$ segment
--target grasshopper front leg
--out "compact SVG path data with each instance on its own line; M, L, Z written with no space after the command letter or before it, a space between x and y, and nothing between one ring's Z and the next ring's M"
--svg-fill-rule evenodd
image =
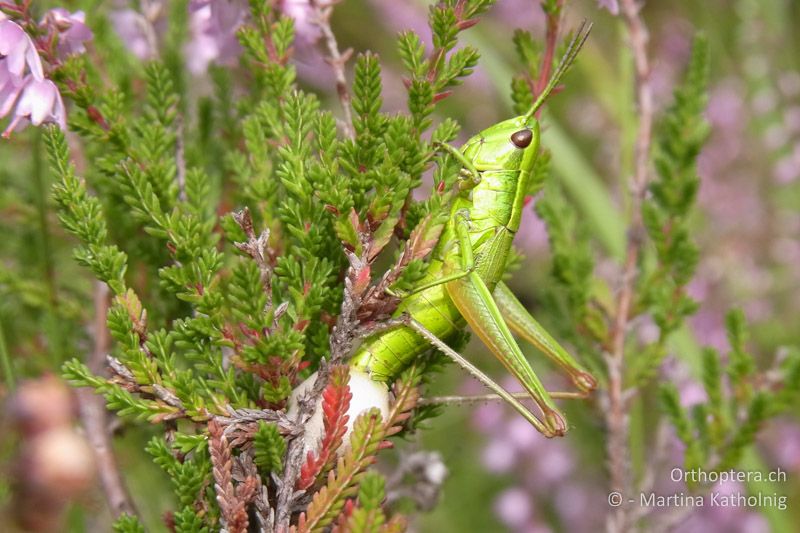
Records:
M459 190L465 190L470 189L476 186L480 183L481 179L480 173L472 162L458 149L446 143L436 143L437 147L442 149L453 157L462 165L461 180L459 183ZM468 176L469 180L466 179Z
M568 374L576 387L585 392L592 392L598 386L595 378L576 361L534 318L519 301L510 289L503 282L499 282L492 295L503 317L512 330L532 344L545 354Z
M562 436L567 430L565 418L558 408L522 353L493 298L491 292L480 276L473 268L473 253L468 231L468 222L464 216L458 216L456 222L456 231L460 248L461 266L469 275L445 285L446 290L456 307L475 333L487 347L519 381L540 409L544 417L545 436Z

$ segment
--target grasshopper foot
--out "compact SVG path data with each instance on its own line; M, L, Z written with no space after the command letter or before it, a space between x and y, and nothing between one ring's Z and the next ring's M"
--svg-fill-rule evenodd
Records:
M583 392L588 393L594 391L597 387L597 380L590 374L586 372L580 371L572 375L572 380L575 386Z
M567 424L563 415L557 411L548 409L544 412L545 420L545 425L548 431L545 435L548 438L564 436L567 430Z

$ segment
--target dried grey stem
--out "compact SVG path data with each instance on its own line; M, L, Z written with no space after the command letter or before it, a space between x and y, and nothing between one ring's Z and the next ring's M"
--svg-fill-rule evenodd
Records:
M237 459L237 465L238 469L241 473L242 480L253 479L257 481L253 498L253 510L258 526L260 532L272 532L274 528L273 526L274 512L269 503L267 488L261 483L261 479L253 459L252 450L249 450L240 454Z
M641 215L641 206L647 192L654 111L647 46L648 36L646 27L640 13L641 5L634 0L620 0L621 13L627 28L636 71L636 96L639 120L635 150L635 165L632 188L631 220L628 235L628 241L611 337L610 352L605 356L608 372L607 408L605 415L608 434L607 443L607 453L610 476L610 489L625 494L631 494L633 485L629 464L629 414L624 392L624 350L629 318L634 296L634 286L638 275L637 266L644 233ZM621 506L608 516L607 530L611 532L628 531L632 526L626 506Z
M113 356L105 354L105 359L108 365L117 376L124 381L128 389L137 392L143 392L140 385L136 380L132 372L123 363ZM169 389L159 384L154 384L149 387L149 392L166 404L181 411L185 410L181 400Z
M272 276L272 269L268 244L270 233L268 229L263 230L256 238L252 219L248 207L232 214L233 218L245 233L248 239L246 242L240 242L234 243L239 250L247 254L255 261L258 266L260 274L260 281L267 299L266 302L266 310L270 309L272 305L272 288L271 284Z
M123 480L114 455L109 431L108 414L103 397L95 395L93 391L88 389L80 389L76 391L80 418L93 452L104 494L111 513L115 518L124 513L135 516L136 511ZM87 362L92 372L102 373L105 357L110 345L110 337L106 325L106 317L109 305L109 290L105 284L97 281L94 287L94 345L93 350Z
M262 484L256 495L254 501L255 514L259 529L259 532L270 533L274 530L275 511L269 504L269 497L267 487Z
M237 428L237 426L254 423L262 420L276 424L279 430L283 433L289 435L295 435L299 433L300 429L284 412L265 409L260 410L256 409L238 409L228 406L227 409L230 416L215 416L216 421L225 428L226 435Z
M135 378L131 371L118 359L110 355L106 355L106 360L108 365L115 374L127 382L135 382Z
M402 454L394 471L387 477L386 486L386 501L388 505L399 500L407 498L414 502L417 508L424 512L432 510L438 502L442 486L448 474L447 468L439 452L416 451Z
M275 527L278 532L288 531L289 524L295 501L306 492L294 490L304 458L305 442L301 430L314 413L320 401L321 395L329 380L331 368L336 365L346 363L359 329L358 311L362 302L362 294L355 290L354 280L358 279L358 272L367 266L367 261L349 252L348 257L350 263L345 280L345 288L343 301L340 313L330 337L330 358L320 362L315 381L309 391L299 399L297 415L294 421L301 434L288 442L283 475L278 483Z
M176 408L183 410L184 408L183 404L179 398L171 391L165 387L158 384L153 384L152 387L154 393L156 397L162 400L166 404Z
M353 122L349 91L345 74L345 65L353 51L349 49L342 54L339 49L337 39L330 26L330 21L336 1L322 2L318 0L310 0L309 4L313 11L312 21L320 30L324 39L329 55L328 61L331 65L335 76L337 93L343 109L344 119L343 125L345 134L350 138L354 138Z
M653 453L645 468L644 474L640 483L638 492L643 493L650 493L654 489L656 481L656 477L668 460L671 432L669 425L662 419L657 427ZM652 507L642 506L635 509L632 514L631 523L635 523L642 518L652 513L656 508Z

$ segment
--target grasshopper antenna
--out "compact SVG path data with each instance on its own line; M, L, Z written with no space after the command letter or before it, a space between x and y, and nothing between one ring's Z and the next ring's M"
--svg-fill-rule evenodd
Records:
M592 28L593 24L584 20L571 40L565 53L547 84L537 98L528 112L524 116L526 123L541 107L545 101L561 80L564 75L572 65L576 58L580 50L587 39Z

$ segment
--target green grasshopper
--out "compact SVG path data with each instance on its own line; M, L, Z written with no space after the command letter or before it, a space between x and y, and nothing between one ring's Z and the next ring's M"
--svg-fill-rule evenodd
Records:
M497 384L492 387L544 435L550 437L563 435L568 427L564 417L526 359L512 335L512 330L542 351L564 370L581 391L588 392L596 388L596 381L528 312L501 280L515 235L519 227L529 180L539 152L540 128L536 113L570 66L587 37L591 26L584 23L576 34L548 84L526 114L489 127L470 139L460 150L449 146L441 146L462 164L458 193L453 202L449 218L431 255L430 264L425 276L414 290L404 296L394 316L407 318L403 324L365 339L351 360L352 369L365 373L378 382L389 382L432 344L444 350L444 344L468 324L486 346L519 381L541 411L543 421Z

